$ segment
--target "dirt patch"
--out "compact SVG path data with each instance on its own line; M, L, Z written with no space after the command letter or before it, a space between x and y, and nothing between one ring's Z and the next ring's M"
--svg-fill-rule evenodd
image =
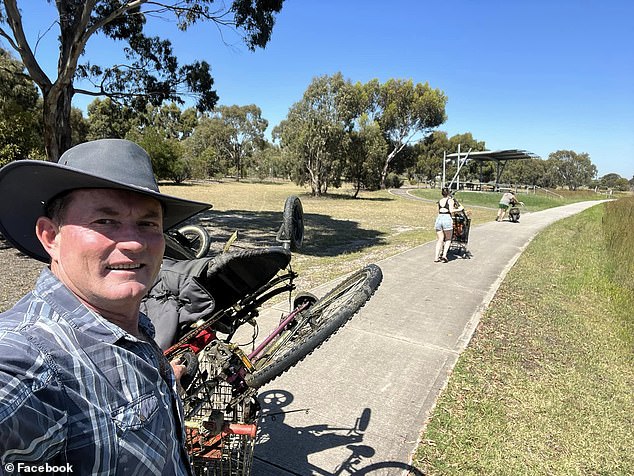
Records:
M11 247L2 244L0 247L0 269L2 269L2 278L0 281L0 311L7 310L24 295L32 289L39 274L44 264L26 256Z

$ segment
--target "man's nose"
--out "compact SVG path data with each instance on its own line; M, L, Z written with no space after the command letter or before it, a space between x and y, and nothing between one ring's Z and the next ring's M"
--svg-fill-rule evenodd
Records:
M132 250L143 249L147 244L147 237L142 228L135 224L127 224L120 227L119 231L116 237L116 240L120 245Z

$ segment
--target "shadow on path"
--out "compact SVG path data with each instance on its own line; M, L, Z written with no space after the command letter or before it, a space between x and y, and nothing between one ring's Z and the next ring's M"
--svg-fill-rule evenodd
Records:
M253 476L276 475L323 475L327 476L385 474L389 470L407 471L412 476L423 476L422 472L410 465L395 461L370 461L377 452L373 447L363 444L364 434L371 424L372 413L370 408L365 408L351 427L338 427L322 424L299 427L290 425L285 422L285 415L292 412L301 412L310 413L310 408L283 410L293 402L293 393L278 389L263 392L259 397L262 410L255 450ZM344 447L349 453L341 462L335 458L329 458L329 468L317 466L309 462L309 455L323 452L336 447ZM270 461L263 455L274 454L280 458L275 462Z

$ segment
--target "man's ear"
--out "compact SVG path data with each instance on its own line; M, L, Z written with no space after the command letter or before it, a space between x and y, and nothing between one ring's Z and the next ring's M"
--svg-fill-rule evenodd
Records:
M57 238L59 234L59 226L48 217L41 216L37 219L36 226L36 235L45 250L51 257L54 262L57 258L58 242Z

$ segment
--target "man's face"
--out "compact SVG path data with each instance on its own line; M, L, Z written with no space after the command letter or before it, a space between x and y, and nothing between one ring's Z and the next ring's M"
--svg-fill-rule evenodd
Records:
M52 258L51 269L81 300L105 316L110 314L131 315L138 312L138 305L153 283L160 269L165 246L162 223L163 214L160 202L154 199L137 193L110 189L74 190L56 232L53 248L49 250Z

